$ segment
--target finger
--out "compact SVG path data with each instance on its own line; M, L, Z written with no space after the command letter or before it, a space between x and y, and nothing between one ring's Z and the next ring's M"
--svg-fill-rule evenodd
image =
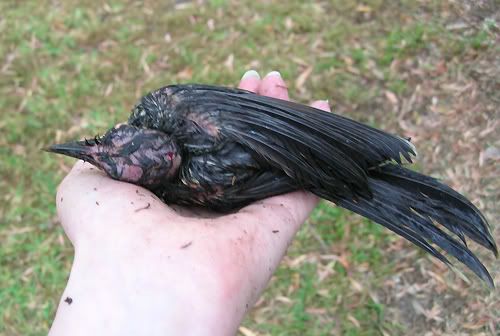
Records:
M285 100L289 100L288 89L285 82L282 78L280 73L276 71L272 71L265 76L262 80L259 87L258 93L261 95L272 97Z
M258 89L261 82L261 80L260 76L257 71L253 70L248 70L242 77L242 78L238 86L240 89L249 90L247 91L257 92Z
M329 112L331 111L330 107L329 102L328 100L317 100L319 101L315 101L309 105L311 105L313 107Z

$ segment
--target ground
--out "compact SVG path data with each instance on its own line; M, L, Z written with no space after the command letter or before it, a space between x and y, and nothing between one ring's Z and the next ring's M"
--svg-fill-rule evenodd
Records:
M264 73L278 69L288 82L292 98L301 102L329 98L335 112L411 138L420 153L415 169L440 178L469 197L489 217L496 240L500 242L499 218L500 184L500 9L497 1L386 1L378 0L286 1L126 1L41 1L3 1L0 5L0 190L0 335L46 335L72 262L72 249L57 221L54 198L57 185L74 161L45 153L39 149L54 142L94 135L125 119L137 98L149 90L175 82L193 82L235 85L244 70L252 68ZM471 273L457 265L468 281L380 226L323 202L299 233L268 288L239 330L241 335L494 335L500 334L500 291L486 289ZM474 246L490 270L498 287L500 283L500 262Z

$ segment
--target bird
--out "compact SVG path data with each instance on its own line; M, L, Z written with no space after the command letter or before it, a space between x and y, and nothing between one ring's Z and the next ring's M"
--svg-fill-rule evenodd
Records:
M205 207L211 210L224 213L234 211L261 199L297 190L305 190L380 224L411 242L449 266L451 263L442 251L451 255L464 264L490 287L494 287L493 279L486 268L468 246L466 237L489 250L498 258L498 250L486 218L467 198L438 180L404 167L418 154L410 139L391 134L340 115L290 101L259 95L242 89L201 84L177 84L165 86L144 95L133 108L128 121L112 127L101 137L51 145L45 151L61 154L83 160L105 171L111 178L145 187L168 204Z

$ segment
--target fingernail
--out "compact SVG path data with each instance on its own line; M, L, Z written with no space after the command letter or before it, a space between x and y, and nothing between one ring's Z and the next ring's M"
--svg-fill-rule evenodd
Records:
M242 77L242 81L244 79L253 78L260 79L260 76L258 72L254 70L247 70Z
M329 105L329 100L327 99L325 100L320 100L318 101L326 104Z
M274 76L281 78L281 76L280 72L276 71L272 71L268 73L265 77L269 77Z

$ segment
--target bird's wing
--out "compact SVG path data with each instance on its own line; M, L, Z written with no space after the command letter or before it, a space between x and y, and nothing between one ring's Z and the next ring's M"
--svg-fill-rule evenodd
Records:
M401 156L411 161L410 153L416 155L413 145L404 139L338 115L296 103L258 95L243 90L203 85L183 85L175 86L180 98L176 109L182 117L190 121L195 119L204 138L211 137L214 142L228 140L237 142L252 150L271 165L284 171L298 183L311 184L331 190L337 190L338 194L350 195L355 194L369 196L366 170L391 160L401 163Z

